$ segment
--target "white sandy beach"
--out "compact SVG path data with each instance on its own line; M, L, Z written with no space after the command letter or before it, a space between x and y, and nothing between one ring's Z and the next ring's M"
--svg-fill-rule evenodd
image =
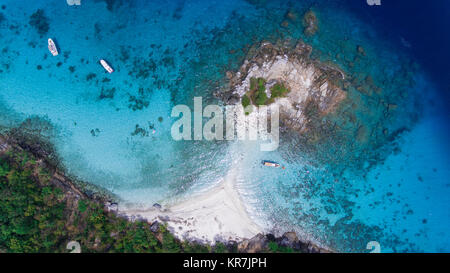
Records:
M236 176L232 169L222 183L211 190L193 197L189 199L161 209L155 208L144 210L129 209L119 211L128 215L138 215L150 221L158 220L159 221L167 222L169 226L178 237L184 239L195 239L205 241L214 242L218 240L237 240L245 238L249 239L257 234L263 232L261 228L249 218L248 214L235 187Z

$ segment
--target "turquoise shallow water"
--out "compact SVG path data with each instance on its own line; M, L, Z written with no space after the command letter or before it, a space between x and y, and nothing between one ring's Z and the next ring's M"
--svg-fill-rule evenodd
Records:
M81 6L69 6L63 1L7 1L1 1L3 18L0 22L0 123L5 127L15 126L28 118L35 128L42 129L55 145L64 165L71 174L112 191L121 198L122 202L145 207L172 197L187 196L212 187L227 173L230 167L238 165L238 187L252 218L268 231L280 232L292 230L342 251L365 252L368 241L380 241L382 251L450 252L450 239L447 233L450 224L449 145L448 113L439 97L439 89L422 67L413 68L414 57L403 43L385 38L376 27L354 15L342 3L333 1L304 2L268 1L83 1ZM212 93L222 86L225 72L239 67L247 50L253 43L263 40L275 41L279 39L302 38L314 46L315 57L339 63L349 74L364 76L370 74L376 83L385 90L383 100L396 104L399 111L388 115L373 97L350 93L355 104L347 109L349 119L359 121L343 123L341 136L307 150L295 135L284 134L278 151L267 153L260 152L258 143L226 142L174 142L170 135L172 106L182 103L192 106L193 96L202 96L205 104L210 102L219 103ZM286 27L280 26L286 12L291 7L301 15L311 7L317 12L320 22L320 32L312 38L304 36L300 19ZM48 33L41 36L29 23L29 16L41 8L49 22ZM261 168L260 161L264 159L276 160L286 166L286 171ZM47 51L47 37L53 37L60 48L61 55L53 59ZM369 132L367 142L356 142L353 133L355 125ZM362 45L367 53L366 59L349 66L355 55L357 45ZM97 62L101 58L108 60L117 71L109 76ZM389 138L379 140L375 128L386 128L392 133Z

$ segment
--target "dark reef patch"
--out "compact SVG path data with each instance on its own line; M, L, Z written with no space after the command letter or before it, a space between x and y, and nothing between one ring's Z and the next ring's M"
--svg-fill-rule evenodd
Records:
M135 57L133 61L133 65L131 71L129 71L128 75L135 77L137 79L146 79L152 74L155 72L157 65L155 61L151 58L147 59L149 60L144 60L140 58L136 57Z
M130 55L125 46L120 46L120 55L119 60L123 61L121 62L126 62L130 57Z
M66 62L69 57L71 52L69 51L64 51L63 54L64 58L64 62Z
M99 135L101 131L97 128L96 129L92 129L90 132L93 137L98 137L98 135Z
M100 32L101 34L101 27L99 23L98 22L94 24L94 37L95 35L96 39L101 40L101 37L102 39Z
M106 99L113 99L114 97L115 91L116 93L116 89L115 87L111 88L106 88L102 87L101 92L99 96L100 101L101 100Z
M34 28L36 29L38 33L42 36L46 34L49 30L50 26L49 25L48 19L45 15L44 10L40 9L37 10L37 11L30 16L29 24Z
M149 136L149 135L148 131L143 128L140 127L139 124L136 124L135 129L131 134L131 136L139 136L144 137Z
M128 108L132 109L133 111L140 110L141 110L148 107L149 106L149 102L143 98L142 97L138 97L131 95L130 95L129 99L129 103Z
M94 73L89 73L88 75L87 73L86 80L86 81L90 81L95 78L96 78L97 75Z
M179 1L172 16L174 19L178 20L182 18L182 15L185 3L185 0L181 0L183 1Z

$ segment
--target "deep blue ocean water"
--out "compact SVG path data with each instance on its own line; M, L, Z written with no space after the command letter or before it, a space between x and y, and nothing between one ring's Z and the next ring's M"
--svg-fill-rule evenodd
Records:
M145 207L204 191L218 183L231 167L238 167L238 188L252 218L268 231L281 232L291 230L341 251L367 252L366 245L369 241L379 241L382 252L450 252L450 215L449 78L449 3L445 1L383 1L381 6L368 6L365 1L247 1L241 0L219 1L146 1L142 0L82 1L81 6L68 6L64 0L33 1L1 0L0 8L0 125L10 127L18 125L44 134L54 143L63 164L69 173L113 192L126 204ZM372 138L362 146L353 140L352 134L343 133L342 140L309 153L300 148L295 136L283 135L279 150L268 153L260 152L258 143L238 142L174 142L170 135L172 105L181 104L192 105L193 96L202 96L205 103L221 103L211 94L222 86L226 70L237 70L250 46L260 40L303 39L312 45L318 58L338 63L350 74L371 75L384 91L384 100L397 105L398 111L388 116L371 97L355 95L352 113L358 124L348 123L344 131L353 132L358 125L373 134L380 126L394 132L391 138L379 142ZM281 24L288 9L297 11L300 17L311 8L317 13L320 24L319 33L313 37L304 36L300 18L285 28ZM42 8L49 24L48 32L41 35L29 23L31 14ZM352 67L345 67L354 56L357 44L364 47L368 57ZM285 171L262 168L259 161L270 158L287 166ZM47 37L54 38L62 54L52 58L47 49ZM117 71L109 76L98 63L101 58L108 60Z

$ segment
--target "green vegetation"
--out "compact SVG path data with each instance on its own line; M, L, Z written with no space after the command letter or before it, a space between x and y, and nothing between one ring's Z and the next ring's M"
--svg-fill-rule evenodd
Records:
M205 246L197 244L189 244L189 248L185 249L180 241L174 238L164 225L160 225L159 230L153 234L150 228L151 224L143 221L131 222L105 210L103 205L98 201L93 201L83 197L78 198L64 191L52 183L51 171L42 163L38 163L31 154L21 151L14 151L0 155L0 252L70 252L66 248L68 241L76 241L80 243L83 252L181 252L185 251L194 252L204 251Z
M275 242L272 241L268 243L268 247L270 252L275 253L292 253L296 252L295 250L289 247L281 246L279 245Z
M245 94L244 95L242 98L242 104L244 108L248 106L248 104L249 106L251 102L249 97Z
M263 92L265 91L265 87L266 81L264 78L258 78L257 81L257 91L259 92Z
M253 95L253 100L256 105L265 105L268 99L267 96L265 87L266 81L264 78L257 78L256 81L256 87L254 83L253 86L254 84L254 88L251 88L250 91ZM254 78L251 78L251 83L253 79L253 82L255 82Z
M268 100L267 94L266 94L265 90L261 91L258 90L255 94L255 104L259 106L262 105L266 105Z
M79 212L84 213L87 209L87 205L85 201L83 200L79 200L78 205Z
M252 77L250 80L250 89L242 98L242 104L244 108L251 104L258 106L264 105L268 105L274 102L276 98L285 96L290 90L282 83L276 83L271 89L271 97L269 98L266 93L266 80L263 78L258 78Z
M245 115L249 115L252 110L253 109L247 109L245 108L249 106L250 104L251 106L251 101L249 97L245 94L244 95L242 98L242 103L245 113Z
M289 92L288 87L287 89L283 83L276 83L271 89L271 98L283 97L284 96Z
M253 77L250 80L250 92L251 92L257 89L258 85L258 79Z

